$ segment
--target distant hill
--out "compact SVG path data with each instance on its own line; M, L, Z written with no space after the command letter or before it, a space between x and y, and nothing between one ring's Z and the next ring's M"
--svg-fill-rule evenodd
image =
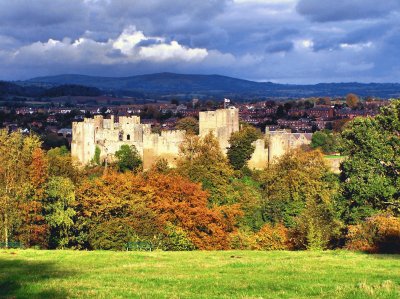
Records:
M12 96L31 97L38 96L42 93L43 93L45 89L35 86L22 86L18 84L13 83L4 81L0 81L0 97L7 96Z
M356 83L324 83L313 85L299 85L277 84L269 82L257 82L218 75L193 75L169 73L155 73L157 74L142 75L126 77L101 77L81 75L63 75L34 78L23 82L17 82L20 84L33 86L48 87L68 84L72 84L98 88L105 92L118 92L125 95L138 94L145 96L179 96L183 97L200 96L230 97L239 99L244 98L260 97L264 98L273 97L294 98L316 96L344 96L351 92L363 96L373 96L386 98L391 97L400 97L400 84L396 83L372 83L368 84Z
M90 96L90 97L103 95L102 94L102 93L98 88L79 85L73 84L64 84L66 85L61 85L47 89L40 95L43 97L51 97L72 96Z

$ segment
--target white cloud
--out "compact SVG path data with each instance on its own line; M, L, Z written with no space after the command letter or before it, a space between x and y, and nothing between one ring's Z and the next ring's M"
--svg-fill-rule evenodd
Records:
M166 42L165 38L157 37L147 37L140 31L136 31L135 27L129 27L123 31L123 33L114 41L110 40L109 42L112 43L112 47L119 50L131 60L149 60L158 62L161 61L175 60L190 61L202 61L208 54L207 50L202 48L190 48L182 46L176 41ZM153 44L146 46L139 46L142 41L153 41Z
M372 42L365 42L367 43L352 44L344 43L340 44L340 48L344 49L348 49L356 51L361 51L366 48L370 48L374 45L373 44Z
M29 60L41 63L45 62L52 63L61 63L58 59L63 56L63 61L88 63L109 64L128 63L133 62L137 63L142 61L155 62L198 62L203 60L207 57L208 53L207 49L199 48L189 48L182 45L175 41L167 42L164 38L158 37L147 37L141 31L137 31L134 27L130 27L125 30L115 39L110 39L105 42L101 42L88 38L82 37L72 42L68 39L58 40L50 39L46 42L36 42L20 48L13 52L8 53L13 57L14 62L20 62L25 63ZM140 45L145 41L152 41L147 45Z

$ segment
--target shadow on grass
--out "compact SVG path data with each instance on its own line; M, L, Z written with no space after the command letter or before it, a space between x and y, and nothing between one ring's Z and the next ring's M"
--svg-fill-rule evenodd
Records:
M68 291L59 287L55 288L49 288L45 285L55 278L57 279L69 277L74 274L70 271L65 271L56 267L53 263L36 261L28 261L19 259L5 260L1 254L0 257L0 298L68 298Z

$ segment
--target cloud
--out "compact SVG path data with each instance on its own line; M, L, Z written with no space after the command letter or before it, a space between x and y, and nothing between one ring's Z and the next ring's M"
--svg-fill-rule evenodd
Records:
M14 61L20 63L25 63L33 59L37 64L47 63L59 63L58 58L62 57L70 63L93 63L109 65L123 63L133 63L142 61L157 62L173 61L180 62L197 62L203 60L208 54L207 49L195 48L189 48L181 45L175 41L167 42L163 37L147 37L141 31L137 31L134 27L129 27L122 32L116 39L110 39L106 42L101 42L82 37L73 41L69 39L59 40L50 39L46 42L36 42L22 47L16 51L9 53ZM142 43L147 41L154 41L146 45Z
M289 41L284 41L280 42L272 43L266 46L266 52L270 53L287 52L291 51L294 47L294 46L293 42Z
M18 79L50 74L77 73L96 75L123 76L164 71L207 74L215 73L248 79L295 83L305 83L329 81L399 81L398 49L400 44L400 0L390 0L380 3L375 0L148 0L19 0L7 1L0 1L0 79Z
M400 2L397 0L386 0L381 2L374 0L333 0L335 1L327 0L323 1L319 0L300 0L297 5L297 11L311 20L318 22L325 22L349 20L370 19L379 18L387 15L392 12L400 9Z

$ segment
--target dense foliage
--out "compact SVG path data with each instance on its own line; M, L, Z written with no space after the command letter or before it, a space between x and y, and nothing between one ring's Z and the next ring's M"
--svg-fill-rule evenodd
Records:
M187 133L176 168L169 168L167 161L161 158L149 170L141 171L141 159L135 148L124 146L116 153L115 163L103 166L96 162L85 168L76 167L65 147L43 151L38 136L0 131L0 242L22 242L26 247L124 250L128 242L147 242L154 248L163 250L226 249L282 250L287 249L325 249L341 247L372 252L398 252L400 241L400 101L394 101L391 105L382 109L382 114L374 118L357 118L345 125L340 137L340 152L348 157L342 162L340 175L333 174L326 164L321 151L299 149L288 152L262 171L253 171L244 166L251 152L251 142L259 135L256 130L246 127L231 137L232 148L228 156L223 154L213 133L202 138Z
M314 133L312 137L311 146L314 150L319 148L326 154L330 154L334 153L338 151L339 143L338 137L331 131L327 130L321 130L323 131L318 131Z
M262 135L260 131L249 125L245 125L241 130L232 134L229 141L230 147L228 150L227 155L230 163L235 170L241 169L245 166L247 166L247 163L250 159L255 149L252 143L258 139L262 137Z

